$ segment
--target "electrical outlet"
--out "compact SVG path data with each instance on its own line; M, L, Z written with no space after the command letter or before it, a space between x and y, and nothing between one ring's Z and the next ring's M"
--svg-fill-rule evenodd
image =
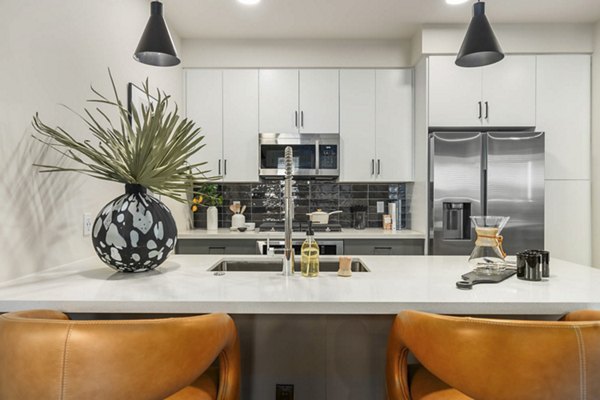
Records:
M377 204L377 213L384 213L384 202L382 201L378 201Z
M92 217L90 213L84 213L83 216L83 236L90 236L92 231Z
M276 384L276 400L294 400L294 385L292 384Z

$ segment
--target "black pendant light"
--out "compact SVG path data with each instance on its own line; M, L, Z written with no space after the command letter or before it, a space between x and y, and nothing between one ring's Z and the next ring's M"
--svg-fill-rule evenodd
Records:
M172 66L180 64L180 60L177 56L176 50L162 13L162 4L158 1L151 1L151 14L141 38L133 56L135 60L145 64L156 66Z
M485 3L478 1L474 6L473 16L469 26L465 37L455 62L457 66L466 67L478 67L493 64L503 59L504 55L490 24L485 15Z

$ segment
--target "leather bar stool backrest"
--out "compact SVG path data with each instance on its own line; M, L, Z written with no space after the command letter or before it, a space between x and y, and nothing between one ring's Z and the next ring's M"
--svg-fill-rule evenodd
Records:
M600 399L600 315L600 311L580 311L569 314L560 321L528 321L500 320L443 316L412 311L404 311L397 316L393 325L388 344L386 367L388 399L411 399L411 388L409 384L407 369L407 355L410 350L426 370L442 383L463 393L453 398L474 398L479 400L498 399L570 399Z
M9 313L0 316L0 399L49 399L72 400L163 399L174 394L173 399L177 399L177 392L190 387L211 365L219 356L218 391L216 396L209 396L200 388L203 398L217 398L221 400L239 399L240 356L237 332L233 321L227 314L214 314L194 317L134 320L71 321L65 314L56 311L38 310ZM185 393L194 393L193 387Z

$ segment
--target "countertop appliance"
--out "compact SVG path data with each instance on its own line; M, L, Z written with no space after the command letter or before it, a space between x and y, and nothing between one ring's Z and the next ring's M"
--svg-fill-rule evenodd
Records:
M339 134L309 134L259 133L259 175L263 178L281 178L285 175L284 150L287 146L292 147L294 158L294 178L336 179L339 175L340 153L340 139Z
M544 132L490 131L486 132L432 132L429 137L429 173L430 233L429 254L440 255L469 255L474 247L475 233L470 220L470 215L511 216L503 232L505 252L511 254L528 249L544 249Z

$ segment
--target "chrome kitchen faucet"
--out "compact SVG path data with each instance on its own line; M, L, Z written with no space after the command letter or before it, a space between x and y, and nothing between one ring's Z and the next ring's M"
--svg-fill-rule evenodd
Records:
M284 153L285 161L284 199L285 220L284 224L285 236L285 245L283 261L283 275L287 277L292 275L294 272L294 252L292 244L292 224L294 216L294 207L292 193L292 187L294 183L293 178L293 151L291 147L287 146Z

